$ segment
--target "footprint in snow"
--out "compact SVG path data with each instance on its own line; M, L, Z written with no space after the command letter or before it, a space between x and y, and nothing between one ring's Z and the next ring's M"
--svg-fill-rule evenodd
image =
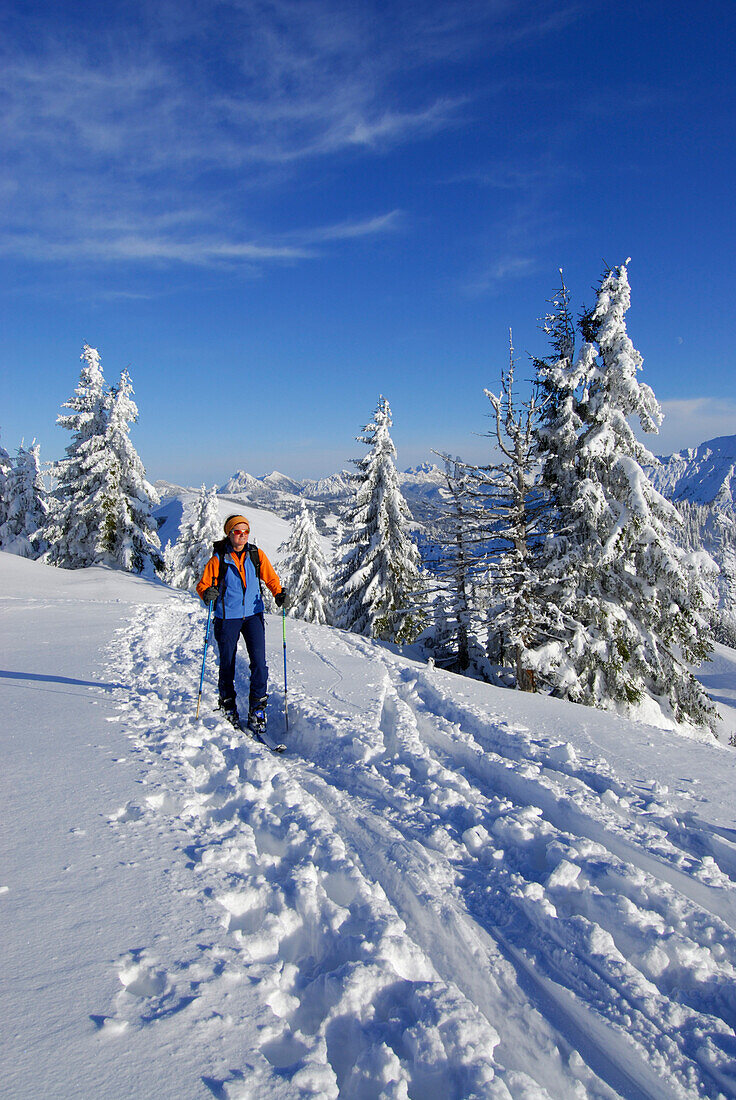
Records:
M128 802L117 810L108 815L108 820L112 823L116 822L125 823L140 820L143 816L143 808L132 802Z

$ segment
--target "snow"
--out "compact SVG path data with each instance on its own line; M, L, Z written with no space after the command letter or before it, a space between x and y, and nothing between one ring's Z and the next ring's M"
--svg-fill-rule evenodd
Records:
M734 671L733 657L734 651L727 647L716 643L710 660L704 663L697 676L716 704L722 719L719 729L719 737L727 744L732 735L736 735L736 675Z
M687 449L669 456L659 458L660 465L647 471L658 490L673 500L686 500L706 505L719 499L721 504L734 503L736 488L736 434L709 440L694 448Z
M289 538L292 524L269 511L255 507L234 496L218 496L218 503L222 522L231 514L243 513L249 520L251 529L250 540L263 549L273 564L277 556L278 547ZM199 495L199 490L178 490L177 495L166 501L162 508L157 510L157 514L163 521L158 532L162 547L176 541L185 506L196 503Z
M216 664L208 655L201 720L194 720L205 612L190 595L102 567L68 572L0 553L2 668L0 683L3 821L0 908L4 979L0 986L0 1093L9 1097L162 1098L499 1098L724 1097L736 1095L736 855L734 755L725 745L700 742L573 704L495 688L432 668L362 637L287 619L289 728L287 753L279 758L234 732L214 712ZM736 726L736 653L720 645L703 675L732 731ZM281 618L269 616L270 726L284 734ZM247 513L267 553L274 530L252 510Z

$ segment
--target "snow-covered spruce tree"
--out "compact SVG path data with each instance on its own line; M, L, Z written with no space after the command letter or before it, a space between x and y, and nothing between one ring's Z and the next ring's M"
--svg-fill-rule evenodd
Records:
M447 586L445 592L440 591L437 602L442 603L442 596L446 595L446 606L435 607L435 619L438 633L437 642L442 643L443 625L451 640L452 660L443 659L440 663L464 673L470 664L469 648L472 614L469 599L470 587L471 553L467 543L470 534L468 520L468 480L466 471L459 461L454 462L445 458L445 480L447 500L447 507L440 523L442 532L445 536L442 555L438 567L440 573L445 575Z
M576 627L571 612L578 586L578 579L569 564L577 558L584 531L577 526L578 515L573 506L578 486L576 454L582 423L579 411L580 395L591 357L595 357L596 347L586 345L576 361L575 356L575 325L570 310L570 297L560 269L561 285L549 301L551 308L543 320L542 327L551 342L552 356L535 359L537 390L540 396L540 416L536 434L539 475L537 486L547 505L541 516L541 525L545 540L540 549L536 572L538 618L536 654L533 665L543 681L554 683L557 693L563 694L557 678L549 675L555 652L554 646L547 648L549 642L567 638Z
M74 396L62 407L72 411L58 416L57 423L72 433L72 440L66 449L66 457L57 464L55 470L57 482L46 536L49 546L46 558L53 564L67 568L79 568L94 564L100 560L101 521L103 514L102 502L107 483L108 463L106 452L109 400L97 350L85 344L81 355L82 367Z
M491 670L479 637L479 617L474 604L473 579L485 563L485 539L483 531L483 517L471 492L472 472L459 458L442 455L445 465L444 506L436 524L436 533L439 537L433 568L439 579L432 609L432 620L426 645L438 665L459 672L469 672L485 679L492 679Z
M152 510L159 502L158 493L147 480L142 462L130 438L130 425L139 418L130 377L127 370L122 373L119 385L111 390L108 420L105 436L107 466L102 501L103 512L99 545L103 561L133 573L150 572L161 567L160 543Z
M715 500L706 504L685 500L675 502L682 519L682 526L675 533L678 544L690 552L707 551L718 565L718 574L702 577L714 599L711 614L712 627L715 640L736 649L736 519L730 490L724 485Z
M542 320L541 326L548 338L553 354L545 358L538 358L533 360L537 370L536 386L544 397L540 402L540 420L547 428L538 432L540 453L544 453L555 444L559 447L560 441L570 442L577 434L560 430L573 416L572 410L574 390L570 391L569 380L575 355L576 332L575 324L570 308L570 295L565 283L562 269L560 269L560 286L547 302L551 308ZM579 428L579 420L574 421Z
M492 406L494 426L490 434L500 454L500 461L473 468L474 494L484 497L494 520L490 557L494 600L493 614L488 624L490 648L501 656L504 664L510 660L513 665L517 689L535 691L535 675L526 654L535 645L541 614L536 581L536 556L540 540L540 519L544 510L545 499L537 484L537 432L540 410L540 398L536 391L526 402L517 401L514 386L515 365L513 345L510 332L509 368L502 373L500 395L484 390Z
M557 528L544 545L542 591L547 600L549 639L532 654L534 666L559 694L571 700L652 720L662 718L713 731L716 720L715 707L686 665L700 662L712 647L704 612L706 598L693 559L677 546L670 532L680 520L675 508L656 491L642 469L656 460L635 437L627 417L637 416L644 431L657 431L663 415L651 389L636 379L643 362L628 336L624 318L631 302L626 264L605 274L598 291L596 306L580 321L584 342L576 362L562 354L544 373L547 386L559 391L544 429L543 481L553 494Z
M0 525L4 524L7 516L7 479L10 473L11 467L11 463L9 453L0 444ZM0 548L3 544L0 540Z
M207 562L212 555L213 543L222 537L222 524L215 485L208 491L203 484L197 497L185 506L176 543L168 547L165 557L166 562L165 579L168 584L181 589L192 590L201 577Z
M343 554L336 587L335 621L337 626L362 634L397 643L412 642L425 626L425 588L418 549L410 537L411 515L400 489L395 464L396 451L390 433L392 419L388 401L381 397L372 421L357 438L369 448L367 456L354 461L358 471L355 476L356 492L343 517L344 531L341 547Z
M711 583L716 593L717 605L713 610L712 622L714 637L717 641L736 649L736 517L724 491L711 505L710 523L701 523L701 531L708 534L707 542L701 537L698 548L707 547L709 543L719 567L718 575L712 578Z
M438 586L435 591L430 608L430 622L424 641L425 648L435 664L451 670L465 671L459 666L459 644L456 629L450 621L448 615L448 602L446 589Z
M21 445L15 462L11 467L6 480L7 507L5 521L0 527L0 546L6 551L28 558L37 558L47 547L42 533L47 523L48 508L46 500L47 496L40 469L39 455L40 447L34 442L29 449Z
M313 516L306 503L303 502L288 540L279 547L279 572L283 586L289 595L289 613L295 617L319 624L331 624L331 580Z

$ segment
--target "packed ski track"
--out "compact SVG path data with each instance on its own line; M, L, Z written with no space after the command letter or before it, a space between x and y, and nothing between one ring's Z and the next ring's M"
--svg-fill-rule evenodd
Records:
M138 946L117 962L120 991L98 1021L110 1041L130 1028L163 1028L175 1013L193 1030L213 1037L211 1063L190 1094L228 1098L325 1097L449 1100L453 1098L712 1097L736 1096L736 831L704 822L686 780L677 799L656 779L633 784L598 754L583 754L558 732L577 708L558 703L560 721L533 729L504 705L514 694L452 677L362 638L289 619L289 731L284 738L284 697L279 685L281 622L269 621L269 734L289 747L282 758L233 730L215 711L216 662L208 656L202 712L195 721L192 703L201 661L204 615L194 600L182 596L138 610L111 642L108 665L132 690L116 692L121 717L148 769L148 796L111 814L109 827L122 830L142 819L176 820L185 833L182 860L171 870L177 889L190 893L225 938L202 937L187 959L167 958L164 944ZM216 1037L241 1026L238 1057L229 1044L218 1057ZM730 766L731 754L713 747L713 765Z

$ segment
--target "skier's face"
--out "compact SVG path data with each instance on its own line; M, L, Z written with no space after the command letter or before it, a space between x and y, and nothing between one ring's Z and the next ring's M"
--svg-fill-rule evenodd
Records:
M230 532L229 537L232 544L235 549L241 549L247 541L249 533L249 526L242 524L237 524Z

